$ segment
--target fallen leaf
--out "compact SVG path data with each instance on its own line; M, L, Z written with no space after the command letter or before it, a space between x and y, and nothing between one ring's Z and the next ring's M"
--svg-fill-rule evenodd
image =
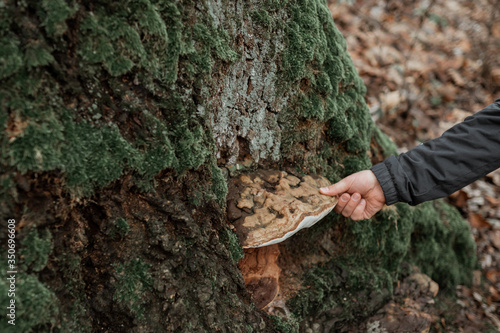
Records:
M449 198L453 206L460 208L464 208L466 205L469 198L466 192L462 190L458 190L449 196Z
M499 250L500 250L500 231L498 230L496 230L493 232L488 233L489 237L490 240L493 246Z
M500 85L500 67L496 67L491 70L491 74L493 79L496 84Z
M495 315L491 313L487 312L486 311L486 315L499 330L500 328L500 319Z
M386 111L390 111L396 107L397 105L401 103L401 95L399 91L393 91L388 93L381 96L382 104L382 108Z
M489 286L489 291L491 295L491 300L494 302L498 302L500 299L500 292L493 286Z
M500 206L500 199L494 198L488 195L485 195L485 198L491 205L496 206Z
M477 301L481 303L483 299L481 295L477 292L475 290L472 294L473 298Z
M459 86L465 86L465 81L461 74L456 70L452 68L449 68L447 72L448 74L451 78L454 83Z
M496 170L488 174L487 176L495 185L500 186L500 170Z
M469 313L465 313L466 317L471 321L473 322L477 321L478 317L473 314Z
M492 226L486 221L484 217L479 214L475 213L469 213L468 220L471 227L476 228L486 228L491 229Z
M490 282L495 283L497 282L500 276L500 271L495 270L491 270L486 273L486 277Z
M492 25L491 30L492 35L496 38L500 38L500 22L498 21Z
M473 286L475 287L479 287L481 284L481 278L482 272L479 270L474 270L473 275Z

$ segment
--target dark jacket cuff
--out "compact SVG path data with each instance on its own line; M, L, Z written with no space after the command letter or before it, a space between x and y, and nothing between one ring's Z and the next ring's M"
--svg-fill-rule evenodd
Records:
M386 166L385 162L382 162L373 166L372 166L371 170L375 175L381 186L385 196L386 204L389 205L399 202L398 198L398 194L390 173L387 166Z

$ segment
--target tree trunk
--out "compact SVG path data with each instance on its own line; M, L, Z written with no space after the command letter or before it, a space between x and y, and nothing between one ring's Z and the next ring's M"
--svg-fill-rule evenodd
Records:
M184 1L134 0L124 1L0 1L0 123L4 129L1 139L1 173L2 259L0 297L4 311L10 303L7 258L8 220L15 219L15 327L2 318L1 332L251 332L340 330L347 322L358 321L380 308L391 296L393 287L409 264L416 264L444 288L468 282L475 264L474 244L466 222L450 207L440 201L413 208L403 205L388 207L371 220L356 223L332 213L314 227L304 230L279 245L280 284L287 311L269 313L255 307L236 263L244 253L228 223L226 208L228 185L240 174L261 169L286 170L300 174L320 174L333 181L368 167L394 151L392 144L373 124L364 100L365 88L347 52L345 40L337 30L325 3L321 0L259 1Z

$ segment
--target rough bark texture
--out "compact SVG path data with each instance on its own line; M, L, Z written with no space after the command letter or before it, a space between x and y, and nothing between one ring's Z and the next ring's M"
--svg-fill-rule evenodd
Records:
M402 204L386 209L371 220L354 223L335 214L280 245L280 284L292 314L268 316L254 307L236 263L243 256L235 234L229 229L226 216L227 182L239 173L259 168L321 174L333 181L369 166L394 150L389 140L373 126L364 100L365 88L347 52L345 41L335 26L325 2L319 0L219 1L164 1L156 0L102 1L27 0L23 1L0 1L0 104L1 148L0 203L2 250L6 243L7 218L17 219L18 258L16 327L0 321L1 332L161 332L227 332L316 331L340 330L348 323L367 316L390 299L393 285L404 272L402 262L415 263L444 288L468 282L475 264L474 245L467 224L450 206L440 202L426 204L414 209ZM7 304L6 257L2 254L0 293L2 308Z

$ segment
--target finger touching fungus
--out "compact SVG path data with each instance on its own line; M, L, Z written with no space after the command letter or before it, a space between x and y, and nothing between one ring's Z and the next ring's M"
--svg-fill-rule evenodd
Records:
M266 246L282 242L303 228L310 227L327 215L335 206L338 198L323 195L319 193L319 188L331 185L325 177L314 175L296 176L283 171L270 170L260 170L254 173L242 175L234 181L231 195L228 202L228 218L234 226L243 248L253 248Z

